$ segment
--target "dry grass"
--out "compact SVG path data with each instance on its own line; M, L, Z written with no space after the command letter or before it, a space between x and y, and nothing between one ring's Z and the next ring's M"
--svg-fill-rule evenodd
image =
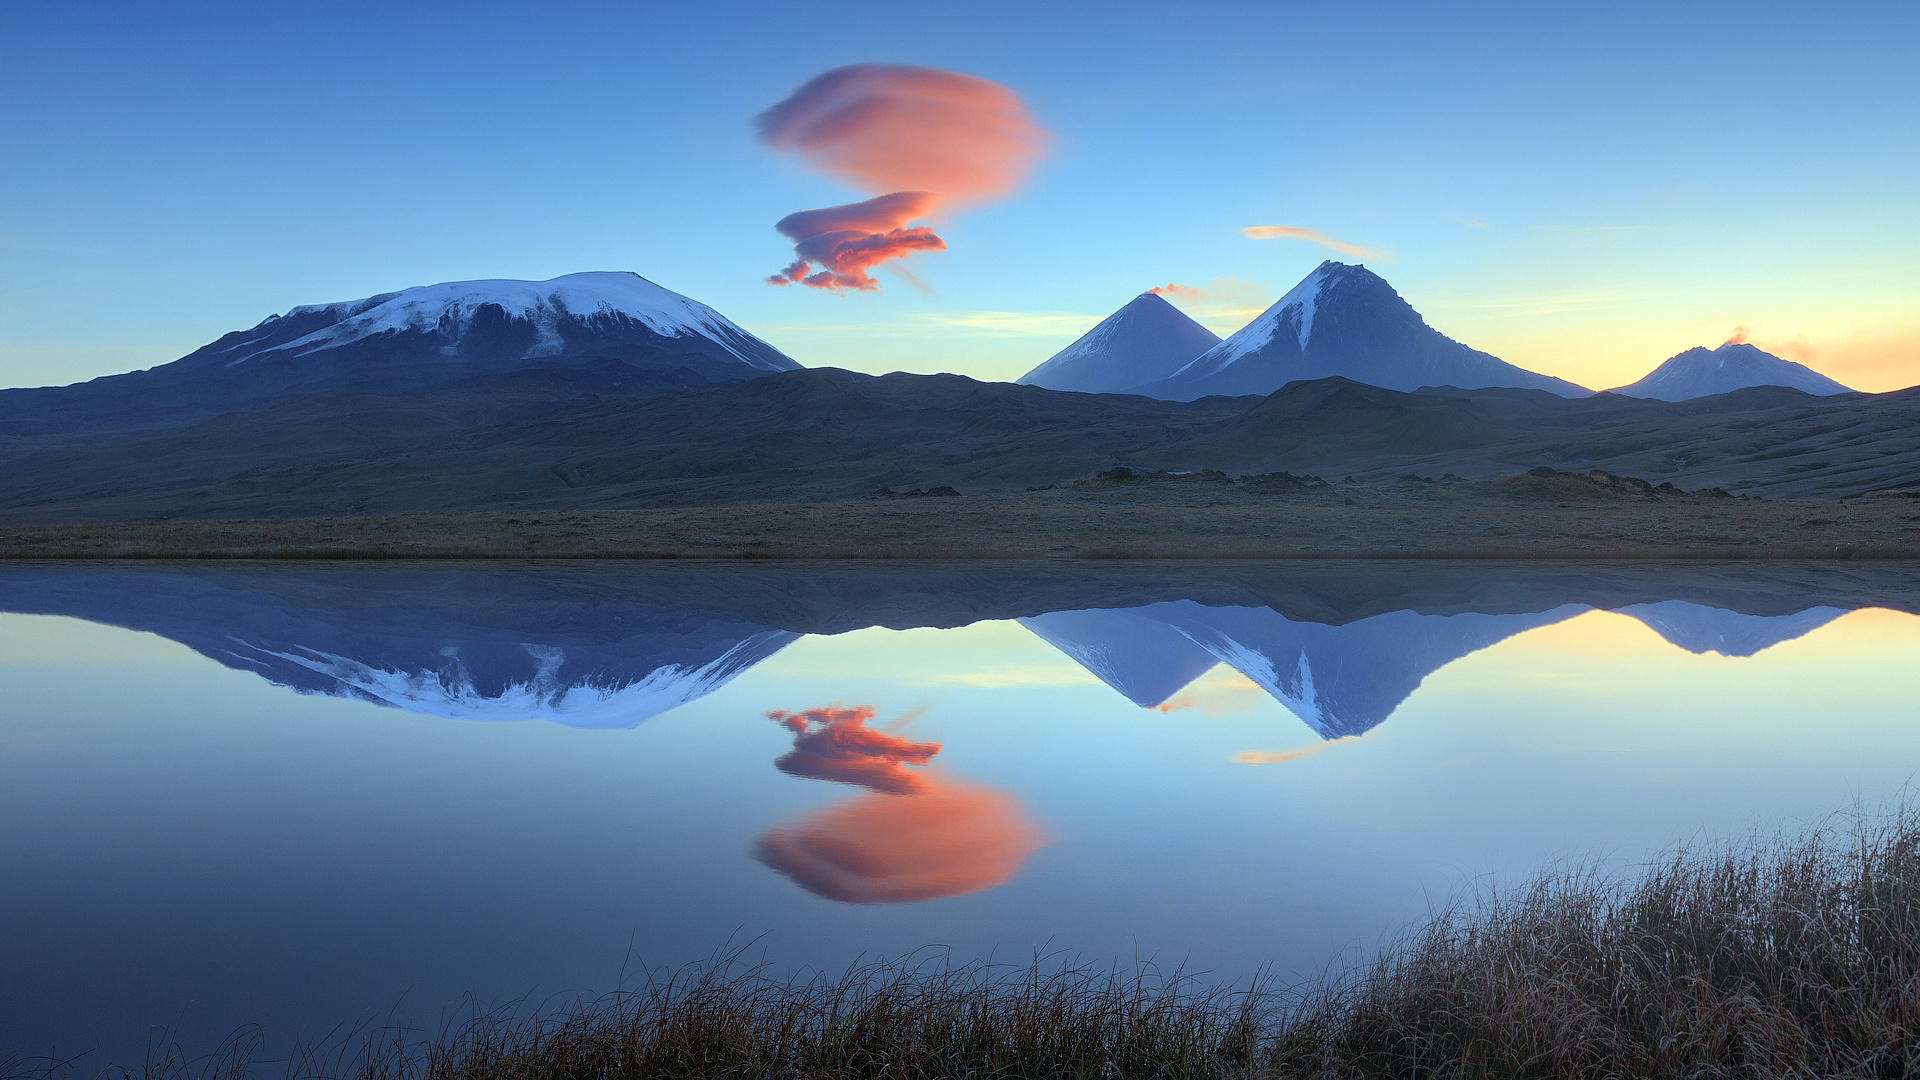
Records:
M282 1071L292 1080L572 1080L653 1077L822 1078L1015 1077L1395 1077L1909 1077L1920 1071L1920 816L1909 809L1884 818L1845 817L1799 836L1676 853L1626 877L1555 871L1513 895L1486 895L1433 919L1363 971L1301 991L1210 989L1190 979L1041 965L1021 969L908 963L857 966L838 977L786 983L724 960L649 982L639 990L535 1016L479 1015L426 1041L389 1033L264 1069L244 1038L197 1062L167 1052L117 1080L239 1080Z
M0 526L0 558L635 558L847 559L1332 558L1920 558L1920 500L1905 498L1775 501L1716 498L1640 498L1590 493L1564 502L1529 491L1514 495L1498 484L1234 484L1189 478L1177 482L1101 484L1009 495L689 507L426 514L275 520Z

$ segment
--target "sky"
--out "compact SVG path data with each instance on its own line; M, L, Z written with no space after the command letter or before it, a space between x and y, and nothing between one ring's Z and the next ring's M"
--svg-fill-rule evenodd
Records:
M1736 334L1866 391L1920 384L1920 4L1533 4L964 4L477 3L24 5L0 32L0 386L56 384L157 365L285 309L450 280L628 269L708 304L805 364L1017 378L1149 286L1188 285L1175 301L1221 335L1237 329L1326 258L1365 262L1445 334L1523 366L1597 388L1632 382L1668 356ZM850 64L907 64L960 73L1009 90L1043 135L1017 183L930 211L944 246L877 267L871 292L768 285L797 255L776 221L879 194L756 135L755 118L821 73ZM1364 257L1290 235L1251 239L1253 226L1311 231Z

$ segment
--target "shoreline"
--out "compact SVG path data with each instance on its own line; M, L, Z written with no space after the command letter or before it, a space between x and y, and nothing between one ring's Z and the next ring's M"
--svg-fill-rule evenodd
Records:
M880 497L832 502L775 502L693 507L452 512L311 518L0 525L0 560L124 559L129 560L603 559L636 560L916 560L1044 562L1128 560L1756 560L1920 560L1920 501L1902 496L1771 501L1692 496L1676 499L1612 498L1565 502L1491 495L1478 485L1330 486L1277 494L1183 482L962 497Z
M1458 894L1385 936L1375 952L1290 984L1258 974L1247 983L1211 983L1179 968L1091 964L1058 951L1022 964L932 962L927 954L855 960L847 968L781 978L733 947L681 969L647 970L633 987L528 1010L473 1005L430 1028L348 1026L269 1058L260 1029L244 1029L198 1055L165 1038L139 1063L109 1061L101 1071L160 1080L334 1080L483 1080L506 1077L776 1076L781 1077L1172 1076L1230 1079L1402 1076L1911 1075L1920 1051L1910 1016L1913 958L1920 953L1920 910L1912 894L1920 866L1920 815L1903 803L1830 815L1795 829L1678 844L1634 865L1554 864L1510 884ZM75 1060L53 1056L0 1058L0 1076L67 1077Z

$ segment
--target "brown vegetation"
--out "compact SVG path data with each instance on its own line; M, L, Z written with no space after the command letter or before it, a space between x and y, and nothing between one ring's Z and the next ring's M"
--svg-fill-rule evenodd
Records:
M947 1077L1283 1078L1388 1077L1907 1077L1920 1067L1920 816L1904 811L1878 821L1862 817L1786 839L1673 854L1627 879L1574 870L1551 872L1514 895L1491 895L1435 918L1350 975L1300 990L1210 988L1189 978L1040 964L1022 968L914 963L855 966L842 975L789 982L724 961L647 981L640 989L538 1015L482 1014L421 1043L392 1032L274 1066L293 1080L541 1080L662 1077L816 1078ZM209 1060L160 1053L137 1074L147 1080L244 1080L261 1073L242 1038Z
M464 512L242 521L181 521L0 527L0 558L997 558L1920 558L1920 500L1895 493L1847 499L1763 500L1681 492L1606 474L1522 474L1482 482L1412 476L1386 484L1318 483L1316 478L1273 474L1233 479L1218 473L1113 475L1116 471L1058 487L1021 493L935 498L874 497L830 502L767 502L715 506L578 511Z

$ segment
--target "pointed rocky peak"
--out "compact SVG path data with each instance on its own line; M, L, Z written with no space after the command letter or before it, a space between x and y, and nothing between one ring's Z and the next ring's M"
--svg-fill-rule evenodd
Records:
M1190 400L1209 395L1266 395L1291 382L1335 376L1406 393L1426 387L1452 386L1464 389L1499 387L1542 389L1567 397L1584 396L1590 392L1566 381L1528 371L1456 342L1433 329L1384 279L1363 266L1327 260L1248 325L1161 382L1142 387L1137 392L1173 400Z
M1180 311L1156 292L1140 294L1057 354L1016 381L1050 389L1094 393L1128 392L1139 386L1165 378L1220 341L1219 337Z

